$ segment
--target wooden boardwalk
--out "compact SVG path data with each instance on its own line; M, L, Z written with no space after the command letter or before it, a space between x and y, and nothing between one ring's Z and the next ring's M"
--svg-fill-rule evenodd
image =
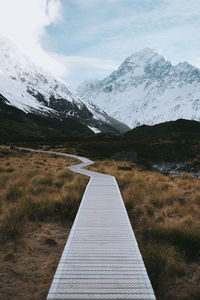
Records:
M79 209L61 258L50 289L48 294L47 299L68 299L72 300L87 299L100 300L119 299L124 300L129 299L133 300L140 299L146 300L155 299L154 293L142 259L120 192L115 177L103 174L81 169L83 167L94 163L86 158L73 156L84 163L70 167L72 171L86 175L91 177L86 189ZM66 154L57 153L58 155L71 156Z

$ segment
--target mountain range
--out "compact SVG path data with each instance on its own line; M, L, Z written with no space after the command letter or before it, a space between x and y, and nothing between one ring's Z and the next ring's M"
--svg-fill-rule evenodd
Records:
M107 113L113 117L133 128L143 124L152 125L167 121L180 119L180 118L200 121L200 69L185 62L173 65L155 51L149 48L146 48L129 56L120 66L117 70L103 80L93 80L84 82L78 87L78 91L81 97L89 103L93 103L97 105Z
M173 65L163 57L150 48L146 48L129 56L120 66L117 70L103 80L86 81L79 86L77 91L73 90L63 81L37 66L26 56L7 38L0 37L0 97L1 131L14 124L14 121L23 123L25 127L31 125L29 132L34 128L35 133L38 127L66 130L80 132L99 132L108 131L116 133L123 133L130 129L144 124L152 125L181 118L200 121L200 70L186 62ZM12 127L16 128L17 124Z
M81 99L77 92L70 88L66 83L50 74L34 64L31 59L24 55L20 49L7 38L0 37L0 99L1 121L4 117L8 118L10 114L19 114L24 117L20 120L26 120L25 125L29 122L38 126L42 119L42 123L47 125L45 126L58 127L59 122L62 129L68 129L67 124L72 124L69 128L72 131L83 131L96 132L109 131L118 133L126 131L130 128L109 116L103 111L93 104L89 104ZM31 120L27 120L31 114ZM77 125L73 128L72 123ZM16 109L12 110L14 106Z

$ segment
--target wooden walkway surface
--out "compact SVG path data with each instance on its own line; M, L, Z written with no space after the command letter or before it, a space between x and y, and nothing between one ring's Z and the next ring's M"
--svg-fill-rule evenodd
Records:
M48 294L47 299L66 299L71 300L88 299L99 300L103 299L107 300L111 299L132 300L141 299L145 300L156 299L146 270L127 214L115 177L82 169L82 167L93 164L93 162L83 157L72 156L82 161L84 163L70 167L72 171L86 175L91 177L86 189L75 220L61 258L50 289ZM71 156L66 154L57 153L58 155Z

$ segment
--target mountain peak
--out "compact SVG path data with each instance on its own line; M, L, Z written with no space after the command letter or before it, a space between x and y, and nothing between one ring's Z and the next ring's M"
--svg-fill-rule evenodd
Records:
M198 69L198 68L192 65L185 61L180 63L179 63L174 67L177 69L184 71L186 71L194 69Z
M118 70L114 72L108 78L109 83L114 77L114 80L118 79L118 82L123 81L128 78L134 78L155 77L159 77L162 72L163 68L165 68L165 72L168 72L171 67L171 66L170 62L166 61L165 58L160 55L154 50L150 48L146 47L146 48L134 53L125 60L118 69Z
M4 36L0 35L0 47L3 48L1 47L6 48L4 47L11 48L16 48L16 47L12 41L8 38Z
M25 55L22 52L14 42L6 37L0 35L0 65L3 72L13 76L16 76L17 73L21 72L21 70L26 70L26 71L33 67L33 64L29 58Z
M155 49L148 47L146 47L142 49L131 54L134 55L141 55L139 54L147 55L156 54L154 53L158 54L157 53L155 50Z
M200 120L200 92L199 88L200 80L200 70L186 62L184 62L174 66L167 60L151 48L145 48L140 51L134 53L123 62L117 70L104 79L95 87L91 88L88 86L82 90L81 96L88 100L93 102L99 106L109 114L132 127L135 127L142 124L147 124L151 125L162 122L181 118L188 119Z
M155 51L155 50L148 47L147 47L143 49L134 53L130 56L128 57L128 61L132 63L139 64L144 64L148 63L152 64L161 59L165 59L160 55Z
M58 119L65 125L68 119L71 123L71 119L75 120L74 127L77 121L82 126L83 124L95 132L100 131L123 132L129 129L127 126L110 117L96 106L86 103L80 97L77 92L67 86L66 83L61 80L56 78L50 73L45 71L33 63L30 58L25 55L12 41L7 38L0 35L0 93L7 101L6 105L13 106L26 113L30 113L51 118L53 123L58 124ZM71 129L75 131L75 127Z

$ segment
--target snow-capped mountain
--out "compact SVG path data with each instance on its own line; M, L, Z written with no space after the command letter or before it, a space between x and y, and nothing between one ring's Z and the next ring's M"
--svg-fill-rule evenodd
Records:
M70 88L66 83L61 80L56 78L51 74L43 70L37 66L16 47L11 41L4 37L0 37L0 94L8 100L8 104L16 107L27 113L32 113L47 116L58 117L56 118L65 117L76 118L81 123L86 125L95 132L106 131L124 131L128 130L128 127L108 116L107 114L97 107L82 100L78 93Z
M178 64L174 66L168 61L153 50L146 48L141 51L135 53L129 57L122 63L120 67L109 76L103 80L96 80L88 81L80 85L78 89L79 94L87 101L94 103L103 109L110 115L131 127L135 127L144 124L151 125L180 118L189 119L200 121L200 70L186 62Z

